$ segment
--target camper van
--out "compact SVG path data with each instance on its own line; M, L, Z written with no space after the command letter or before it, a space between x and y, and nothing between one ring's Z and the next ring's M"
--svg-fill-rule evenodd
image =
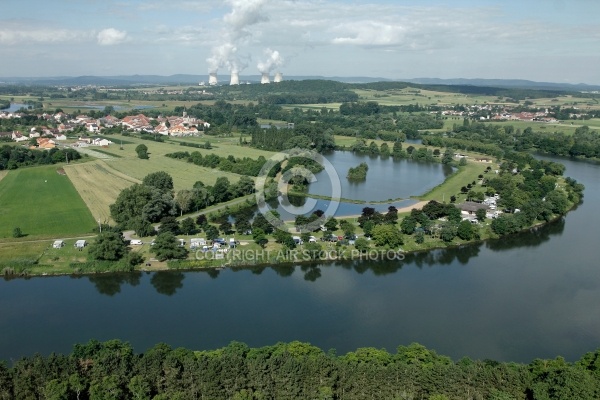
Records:
M64 241L62 240L55 240L53 244L53 248L58 249L58 248L62 248L64 245Z
M131 245L141 245L143 244L142 240L138 239L132 239L130 242Z

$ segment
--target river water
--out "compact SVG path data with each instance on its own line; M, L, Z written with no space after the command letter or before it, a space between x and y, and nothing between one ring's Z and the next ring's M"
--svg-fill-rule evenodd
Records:
M69 352L74 343L117 338L131 342L137 351L142 351L158 342L195 349L215 349L235 339L256 347L291 340L307 341L324 349L336 348L339 354L365 346L395 350L396 346L417 342L455 359L465 356L503 361L528 362L537 357L550 358L561 355L572 361L600 346L600 271L597 253L600 218L597 205L600 201L600 166L589 163L561 160L567 167L566 174L586 185L585 202L563 219L536 230L500 240L457 248L410 255L403 261L380 262L353 261L307 266L287 266L205 272L169 272L81 277L64 277L0 280L0 359L12 359L36 353Z

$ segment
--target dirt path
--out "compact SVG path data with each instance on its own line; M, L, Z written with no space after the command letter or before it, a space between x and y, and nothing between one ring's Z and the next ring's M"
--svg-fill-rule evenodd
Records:
M8 173L8 171L6 170L2 170L4 171L0 171L0 182Z

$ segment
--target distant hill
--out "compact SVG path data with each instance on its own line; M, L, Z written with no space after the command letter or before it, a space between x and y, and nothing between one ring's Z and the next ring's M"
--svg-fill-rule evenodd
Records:
M425 85L468 86L548 90L571 91L600 91L600 86L596 85L541 82L517 79L466 79L462 78L452 79L428 78L418 78L395 80L377 77L345 77L335 76L331 77L319 76L284 76L284 80L331 80L346 83L402 82L415 83ZM10 83L36 85L98 85L115 86L146 85L197 85L201 82L208 82L208 75L177 74L168 76L154 75L93 76L86 76L70 77L66 76L50 77L0 77L0 83ZM240 76L240 82L260 83L260 75ZM225 73L219 76L219 81L224 84L228 83L229 75Z
M600 85L590 85L582 83L577 84L542 82L518 79L469 79L463 78L451 79L429 78L415 78L411 79L404 79L401 81L406 82L430 85L464 85L509 88L535 89L546 90L584 91L596 91L600 90Z

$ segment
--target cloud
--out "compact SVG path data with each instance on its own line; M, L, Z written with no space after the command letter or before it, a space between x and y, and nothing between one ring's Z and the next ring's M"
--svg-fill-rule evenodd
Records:
M127 31L120 31L116 29L112 28L104 29L97 34L97 40L99 45L107 46L114 45L122 43L127 40Z
M77 42L89 40L92 36L92 32L46 27L42 28L29 25L19 21L6 21L0 21L0 44L7 45L14 45L26 43L44 43L49 44L67 42Z

